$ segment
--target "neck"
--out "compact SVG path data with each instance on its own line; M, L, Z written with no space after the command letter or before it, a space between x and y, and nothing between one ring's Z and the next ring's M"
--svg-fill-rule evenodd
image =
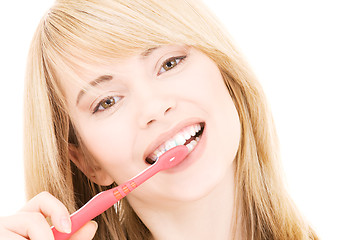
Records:
M171 210L167 207L162 209L160 208L155 209L140 207L141 211L137 211L139 216L151 232L155 240L180 240L184 239L193 240L198 240L207 239L218 240L231 239L234 207L234 179L233 168L231 172L227 173L221 181L214 189L205 196L194 201L175 203ZM136 212L137 205L133 205Z

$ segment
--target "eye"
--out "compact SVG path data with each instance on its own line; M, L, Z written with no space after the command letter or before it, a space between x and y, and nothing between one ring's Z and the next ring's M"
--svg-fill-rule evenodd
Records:
M110 108L118 102L121 98L122 97L116 96L109 96L102 100L98 103L93 111L93 113L106 110Z
M180 62L186 58L186 56L181 56L179 57L173 57L168 59L164 61L159 72L160 75L162 73L170 70L177 66Z

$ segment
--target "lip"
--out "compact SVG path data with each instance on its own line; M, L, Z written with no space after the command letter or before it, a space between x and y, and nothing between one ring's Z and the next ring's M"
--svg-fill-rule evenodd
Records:
M143 160L145 161L146 157L150 155L152 153L166 141L172 137L183 129L194 124L204 122L206 121L199 119L188 119L179 123L173 127L169 130L159 135L146 149L143 156Z

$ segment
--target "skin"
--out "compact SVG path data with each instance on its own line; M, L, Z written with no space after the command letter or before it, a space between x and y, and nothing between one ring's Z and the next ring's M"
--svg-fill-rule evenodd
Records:
M46 217L49 217L57 230L61 232L69 232L69 214L65 206L57 199L47 192L42 192L29 201L26 205L15 214L11 216L4 217L0 217L0 239L15 240L21 240L30 239L35 240L50 239L48 240L54 239L50 226L46 220ZM82 239L84 240L93 238L97 229L97 224L93 221L86 224L71 237L70 240Z
M81 88L77 87L64 77L62 80L72 120L84 144L96 161L95 165L91 166L77 149L72 148L72 159L86 175L99 184L106 185L115 182L121 184L143 170L149 165L143 159L148 153L149 146L157 146L174 135L184 126L205 121L205 131L199 143L185 161L177 168L162 172L156 175L130 194L127 198L134 209L153 233L156 239L169 239L169 236L176 236L180 239L205 239L204 233L210 234L208 239L222 239L229 234L233 207L233 164L240 140L240 123L236 109L215 63L203 53L193 48L182 46L163 46L151 51L145 57L141 54L119 60L115 63L106 65L89 65L87 69L97 69L93 72L82 70L77 72L84 82L89 83L100 76L112 76L111 80L102 81L92 89L88 89L79 99ZM107 99L113 101L108 108L96 110L96 106ZM168 60L178 56L178 63L170 64ZM217 209L210 213L208 209ZM163 68L167 64L172 67ZM165 134L165 138L158 139Z
M89 161L80 150L70 145L70 158L92 181L102 185L108 185L114 182L121 184L149 166L145 159L157 146L189 125L200 122L205 123L205 130L198 144L182 163L174 168L157 174L127 196L129 202L157 240L168 239L230 239L234 193L234 160L240 140L240 123L236 109L226 88L219 70L214 62L200 51L184 46L163 46L148 52L117 61L112 64L103 65L95 64L79 70L78 74L84 81L87 91L83 92L81 87L70 81L66 75L59 75L66 98L71 118L87 150L95 161ZM59 231L67 232L69 223L69 213L61 202L45 191L27 203L22 210L12 216L0 218L0 238L9 239L53 239L50 227L45 218L50 217L53 224ZM76 233L71 239L92 239L98 225L92 220ZM105 80L89 89L89 83L101 76L111 76L111 80ZM96 108L101 101L106 108Z

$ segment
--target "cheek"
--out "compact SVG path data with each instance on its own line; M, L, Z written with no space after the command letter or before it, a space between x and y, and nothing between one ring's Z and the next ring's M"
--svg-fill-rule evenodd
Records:
M218 151L217 153L219 159L227 159L231 163L234 159L239 146L241 131L240 121L237 110L231 97L221 77L221 81L218 81L218 84L214 84L217 90L217 93L212 102L212 108L214 121L216 134L217 138L216 149L223 149L223 151Z
M188 97L193 99L198 103L207 107L208 108L218 109L219 108L228 108L223 110L227 110L234 111L234 105L227 89L224 82L220 71L215 63L209 58L206 55L199 53L194 54L194 58L186 70L186 75L180 77L182 78L183 84L187 89L183 94L187 95Z
M196 97L199 99L209 112L210 120L209 127L211 123L211 131L216 137L216 143L212 146L216 149L223 149L223 151L217 151L217 159L229 159L229 161L233 161L239 146L241 131L240 121L237 110L222 77L221 72L213 62L208 59L208 62L204 61L207 65L202 67L208 70L198 74L199 87L202 86L201 91L197 91Z
M197 102L211 112L212 117L216 118L218 122L225 123L229 124L232 129L237 133L239 132L240 124L237 110L226 86L222 77L221 73L216 64L207 57L204 57L200 60L201 64L196 68L192 68L187 79L189 79L187 82L188 88L188 92L193 98ZM202 70L206 68L206 71Z
M79 128L79 132L85 145L89 151L101 166L111 172L112 169L122 169L125 165L129 167L132 156L132 138L133 134L130 126L119 122L116 117L111 117L106 120L102 120L100 125L97 121L82 121L83 125Z

